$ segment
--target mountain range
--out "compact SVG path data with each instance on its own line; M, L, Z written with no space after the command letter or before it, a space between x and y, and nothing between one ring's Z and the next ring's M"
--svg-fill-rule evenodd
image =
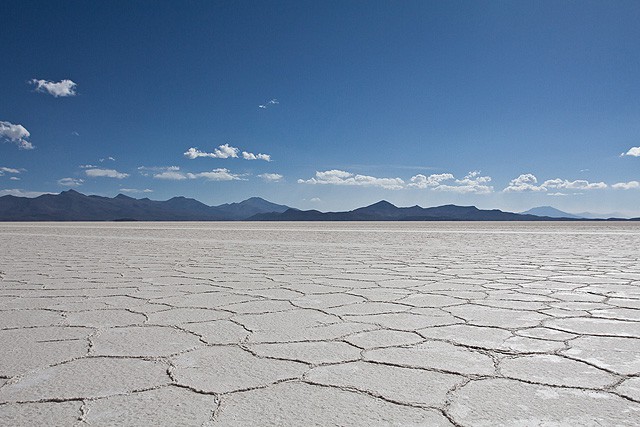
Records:
M155 201L147 198L137 199L121 194L112 198L93 195L85 195L74 190L69 190L56 194L47 194L32 198L20 197L9 195L0 197L0 221L266 221L542 221L559 220L570 221L583 219L548 207L535 208L525 213L515 213L498 210L484 210L471 206L448 205L425 208L419 206L405 207L398 207L386 201L381 201L368 206L342 212L322 212L315 210L301 210L270 202L258 197L253 197L241 202L210 206L191 198L175 197L165 201Z

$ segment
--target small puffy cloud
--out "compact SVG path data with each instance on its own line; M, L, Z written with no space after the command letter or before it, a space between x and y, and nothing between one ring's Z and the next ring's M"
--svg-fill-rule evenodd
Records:
M548 196L556 196L554 197L562 196L566 196L569 194L560 192L556 192L554 193L547 193Z
M12 176L8 179L15 181L21 180L21 178L14 176Z
M19 124L13 124L9 122L5 121L0 121L0 140L7 141L15 144L21 149L30 150L36 148L27 140L30 136L30 132L23 126Z
M310 198L310 202L316 203L320 203L321 201L321 199L316 197L315 197L311 199Z
M502 192L545 192L551 190L590 190L607 188L607 184L603 182L589 182L585 180L579 180L571 181L564 179L557 178L544 181L542 184L538 185L538 181L535 175L529 173L527 174L523 174L516 178L510 181L509 185Z
M271 156L267 154L263 154L261 153L255 154L244 151L242 153L243 158L247 160L264 160L268 162L271 161Z
M140 189L125 188L121 188L119 191L127 193L151 193L154 191L150 189L138 190Z
M116 159L114 157L110 156L108 157L99 159L99 162L110 161L116 161Z
M452 192L465 194L469 193L480 194L488 194L493 192L493 187L487 184L493 179L488 176L482 176L479 171L471 171L463 179L457 179L452 183L441 184L433 188L434 190Z
M276 105L280 104L279 103L277 99L272 99L267 102L263 104L260 104L258 107L262 109L266 109L272 106Z
M83 164L85 165L80 165L79 168L84 169L89 169L98 167L96 165L88 164Z
M184 156L190 159L195 159L199 157L222 158L220 159L233 158L237 158L240 150L238 148L230 146L229 144L222 144L212 152L209 153L201 151L196 148L189 148L184 154Z
M177 166L141 166L137 168L137 169L142 176L149 176L153 173L157 173L174 171L178 171L181 169Z
M12 174L17 174L21 173L21 170L13 168L5 167L0 167L0 176L4 175L5 173Z
M62 178L57 181L59 185L72 187L76 186L80 186L84 182L82 179L78 179L67 177L66 178Z
M208 171L197 173L186 173L181 171L176 167L171 167L173 168L153 175L154 179L173 180L179 181L203 178L210 181L225 181L240 180L242 179L241 175L231 173L228 169L224 168L213 169L212 171Z
M405 184L403 180L399 178L380 178L371 176L355 174L349 172L338 170L329 170L327 171L317 171L314 177L307 180L299 179L298 183L310 184L333 185L357 186L378 187L386 189L399 189L403 188Z
M433 188L439 186L443 181L452 180L454 179L454 175L449 173L445 173L441 174L434 174L427 176L420 174L414 176L410 178L411 183L406 186L410 187L423 189L428 188Z
M257 176L268 182L278 182L282 180L283 179L283 175L275 173L264 173Z
M627 156L640 157L640 146L638 147L632 147L626 152L621 154L621 156Z
M541 187L548 189L560 189L583 190L602 189L607 188L607 184L603 182L599 182L591 183L585 180L578 180L572 181L555 178L557 179L548 180L543 183Z
M45 192L31 191L19 189L2 189L0 192L0 196L12 195L18 197L27 197L31 198L40 196L46 194L54 194L56 193Z
M28 83L30 83L36 86L36 91L39 92L47 93L55 97L67 97L76 95L76 88L77 84L71 80L67 79L61 80L60 82L56 82L38 79L33 79Z
M153 178L157 179L170 180L186 180L187 176L183 173L178 171L171 170L158 173L153 175Z
M130 174L119 172L113 169L103 169L95 168L93 169L86 169L85 174L89 177L106 177L111 178L122 179L127 178Z
M640 189L640 182L638 181L632 181L628 182L620 182L612 185L612 188L617 189L627 190L632 189Z
M529 173L525 174L521 174L516 178L511 180L508 186L502 191L507 192L525 192L530 191L534 192L543 191L547 191L542 187L537 185L538 181L535 175Z

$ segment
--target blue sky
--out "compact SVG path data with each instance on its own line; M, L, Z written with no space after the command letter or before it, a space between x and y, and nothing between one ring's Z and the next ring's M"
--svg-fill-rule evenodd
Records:
M0 3L2 60L0 74L0 194L32 195L73 189L88 194L115 195L120 193L161 200L182 194L213 205L257 196L296 207L329 210L348 209L386 199L398 205L430 206L451 203L518 211L547 204L572 212L620 212L640 216L640 3L636 1L438 2L302 1L280 2L147 1L77 2L6 0Z

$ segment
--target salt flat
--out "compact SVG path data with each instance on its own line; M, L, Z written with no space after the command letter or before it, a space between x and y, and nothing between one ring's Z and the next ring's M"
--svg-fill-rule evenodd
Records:
M640 223L578 223L3 223L0 230L0 425L122 426L177 425L425 425L434 426L637 425L640 416Z

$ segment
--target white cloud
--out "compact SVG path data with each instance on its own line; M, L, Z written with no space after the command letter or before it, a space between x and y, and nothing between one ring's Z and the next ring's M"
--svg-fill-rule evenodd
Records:
M411 183L406 186L410 187L423 189L427 188L431 188L439 186L443 181L452 180L454 179L454 175L449 173L445 173L441 174L434 174L427 176L420 174L414 176L410 178Z
M541 187L548 189L564 189L583 190L602 189L607 188L607 184L603 182L599 182L591 183L585 180L578 180L572 181L555 178L557 179L548 180L543 183Z
M243 158L247 160L264 160L268 162L271 161L271 156L267 154L263 154L261 153L255 154L244 151L242 153Z
M493 193L493 187L487 184L493 179L488 176L482 176L479 171L471 171L462 179L456 179L453 184L442 184L433 188L434 190L441 191L453 192L466 194L467 193L484 194Z
M234 174L225 168L220 168L209 171L197 173L186 173L181 171L176 167L172 167L172 170L166 170L153 176L155 179L174 180L182 180L203 178L210 181L225 181L240 180L242 179L241 175Z
M110 156L108 157L99 159L99 162L103 162L108 160L109 161L116 161L116 159L114 157Z
M321 202L321 199L316 197L315 197L311 199L310 198L310 202L317 203Z
M14 176L12 176L8 179L15 181L21 180L21 178Z
M21 149L30 150L35 148L32 143L27 140L30 136L30 132L20 124L13 124L9 122L4 121L0 121L0 140L8 141L14 143Z
M267 102L263 104L260 104L258 107L262 109L266 109L274 105L278 105L279 103L277 99L272 99Z
M59 185L72 187L75 186L80 186L84 182L82 179L78 179L67 177L66 178L62 178L57 181Z
M553 193L547 193L548 196L567 196L568 194L560 192L557 192Z
M275 173L264 173L257 176L268 182L278 182L282 180L283 179L283 175Z
M103 169L96 168L92 169L86 169L85 174L89 177L104 177L120 179L126 178L130 174L119 172L113 169Z
M150 189L139 190L139 189L126 188L122 188L118 190L126 193L150 193L154 191Z
M403 188L405 184L403 180L399 178L380 178L363 175L357 175L349 172L338 170L330 170L326 171L317 171L314 177L307 180L299 179L297 183L332 185L360 186L379 187L387 189L399 189Z
M516 178L511 180L508 186L502 191L507 192L522 192L531 191L535 192L542 191L546 191L546 189L542 187L537 185L538 181L535 175L528 173L526 174L521 174Z
M2 189L4 190L0 190L0 196L10 195L18 197L37 197L46 194L56 194L54 193L45 192L31 191L27 191L20 189Z
M592 183L585 180L579 180L571 181L558 178L544 181L541 185L537 185L538 181L536 177L532 174L528 173L526 174L522 174L518 177L510 181L509 185L502 191L507 192L545 192L549 190L559 190L563 189L572 190L590 190L607 188L607 184L603 182L594 182Z
M96 168L97 166L90 164L83 164L85 165L80 165L79 168L86 169Z
M617 189L627 190L632 189L640 189L640 182L636 181L631 181L629 182L623 182L617 183L612 185L612 188Z
M631 147L626 153L622 153L621 156L627 156L640 157L640 146L638 147Z
M169 170L171 171L166 171L159 173L153 175L153 178L167 180L187 180L187 176L183 173L178 171Z
M224 159L229 158L237 158L240 150L238 148L230 146L229 144L223 144L210 153L200 151L196 148L189 148L184 154L184 156L190 159L195 159L199 157L203 157L220 158Z
M76 95L76 88L77 84L71 80L67 79L62 80L59 82L54 82L45 80L33 79L29 83L36 85L36 91L41 92L45 92L55 97L67 97Z
M17 174L21 173L21 170L13 168L5 167L0 167L0 176L4 175L6 173L13 174Z

